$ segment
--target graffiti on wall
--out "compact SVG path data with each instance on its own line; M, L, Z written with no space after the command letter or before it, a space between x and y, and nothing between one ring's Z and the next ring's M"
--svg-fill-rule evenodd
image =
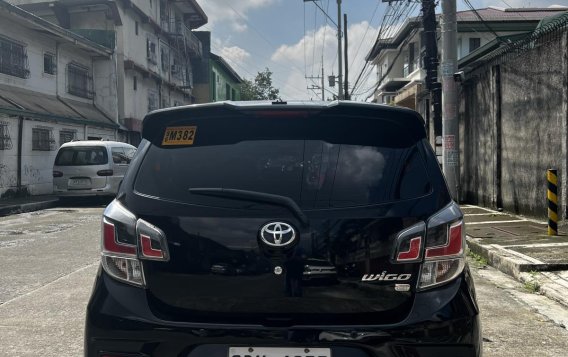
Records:
M42 180L41 170L37 168L36 168L32 165L24 165L23 168L23 176L26 180L25 181L29 184L36 184L41 182Z
M15 187L17 185L17 181L16 172L12 170L10 170L8 166L0 163L0 188L2 188L6 189L11 187Z

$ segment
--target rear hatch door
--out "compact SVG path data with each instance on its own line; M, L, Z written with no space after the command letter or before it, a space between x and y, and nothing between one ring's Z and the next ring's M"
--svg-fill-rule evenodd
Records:
M202 117L195 112L163 119L151 135L134 183L134 192L127 195L126 204L135 214L163 230L168 241L169 261L144 261L144 272L152 307L170 318L206 322L259 323L267 325L392 323L404 319L412 306L420 265L422 246L411 247L411 238L423 237L424 220L436 210L422 151L424 134L417 118L394 118L387 112L336 111L330 109L309 111L252 111ZM399 254L411 252L412 248L418 249L413 259L397 261Z

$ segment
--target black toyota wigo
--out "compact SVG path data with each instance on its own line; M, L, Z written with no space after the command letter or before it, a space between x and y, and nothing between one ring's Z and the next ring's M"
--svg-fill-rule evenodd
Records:
M218 357L296 357L481 356L481 344L479 314L471 275L464 259L465 236L462 212L451 199L435 155L427 142L423 119L411 110L371 104L344 102L311 102L220 103L168 109L150 113L143 122L143 140L114 201L106 209L102 218L101 265L87 311L84 355L91 357L143 356Z

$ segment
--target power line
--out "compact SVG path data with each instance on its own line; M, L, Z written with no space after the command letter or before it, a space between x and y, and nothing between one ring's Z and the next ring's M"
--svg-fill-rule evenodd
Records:
M476 16L489 31L495 35L498 40L499 38L499 36L488 24L481 16L478 12L473 6L470 2L469 0L463 0L467 6L471 9Z
M301 89L298 88L288 83L282 82L273 78L274 82L282 85L282 87L286 87L294 90L303 94L306 94L305 90ZM251 72L246 68L237 62L236 62L229 59L227 60L233 65L239 68L243 71L249 74L253 79L258 75Z
M368 24L365 32L364 35L359 43L358 47L354 56L350 64L350 67L352 67L355 62L361 47L366 38L368 32L376 14L380 4L378 1L377 4L375 8L371 17L371 19Z
M244 20L261 38L270 45L274 48L278 48L279 47L275 45L263 35L261 31L256 28L246 17L239 12L230 4L230 0L226 0L225 2L230 9L236 14ZM302 74L302 70L292 64L293 67L297 69ZM288 59L293 63L291 58Z

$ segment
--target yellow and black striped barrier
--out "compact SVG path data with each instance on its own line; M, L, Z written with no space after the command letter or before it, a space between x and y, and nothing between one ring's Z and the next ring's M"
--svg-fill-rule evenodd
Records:
M548 236L558 235L558 200L557 195L558 191L557 186L558 182L557 171L556 169L548 169L547 172L548 189L547 190L548 212Z

